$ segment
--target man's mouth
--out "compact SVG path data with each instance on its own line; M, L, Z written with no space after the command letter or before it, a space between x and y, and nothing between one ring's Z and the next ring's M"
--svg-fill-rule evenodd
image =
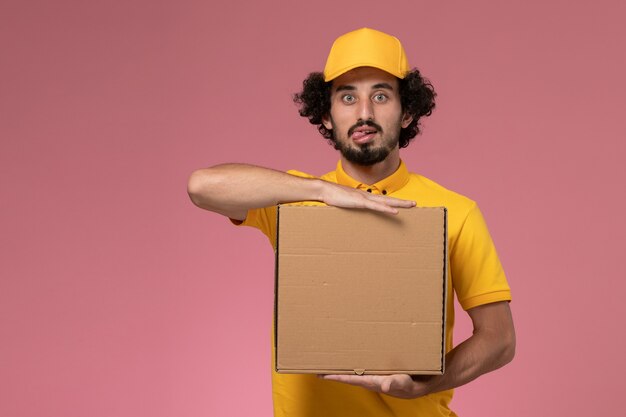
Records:
M375 124L372 122L367 122L365 123L357 124L350 129L349 134L352 140L356 143L364 143L368 142L374 138L374 136L381 130L376 126L372 126Z
M361 143L366 142L373 138L374 136L377 132L377 130L369 129L371 130L355 130L352 134L352 140L358 143Z

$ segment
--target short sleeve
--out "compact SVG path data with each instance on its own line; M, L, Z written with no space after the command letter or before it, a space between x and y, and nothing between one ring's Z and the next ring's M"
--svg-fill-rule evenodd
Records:
M501 301L511 301L511 292L499 258L483 217L477 205L474 203L468 212L450 254L450 265L452 282L460 304L466 310L481 305Z
M231 219L231 222L236 225L248 226L256 228L265 234L275 249L276 235L277 209L276 205L268 207L248 210L245 220L241 221ZM294 170L290 170L286 173L299 177L312 179L317 177L305 173ZM304 204L300 202L292 204ZM314 204L321 204L319 203L311 203Z
M248 226L256 228L265 234L268 238L273 247L275 247L276 235L276 225L277 207L275 206L268 207L249 210L245 220L241 221L231 220L235 225Z

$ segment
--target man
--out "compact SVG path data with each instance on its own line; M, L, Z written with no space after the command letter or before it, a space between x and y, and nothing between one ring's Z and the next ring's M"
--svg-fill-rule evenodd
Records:
M337 169L319 178L295 171L284 173L260 167L240 164L226 164L193 172L189 182L189 193L196 206L228 216L234 223L258 227L274 245L276 232L276 204L309 201L347 208L364 208L394 214L401 208L420 206L444 206L448 208L448 229L450 253L450 269L449 284L473 322L474 334L468 339L452 349L452 330L454 319L453 296L450 290L447 302L446 338L448 342L445 374L435 376L413 377L407 375L370 376L344 375L288 375L272 373L275 416L305 417L392 416L455 416L449 407L453 389L506 364L514 357L515 335L509 305L510 291L492 242L479 209L472 200L450 191L422 176L410 173L400 158L400 152L419 131L419 118L430 115L434 105L435 91L416 69L410 70L403 47L395 37L367 28L341 35L333 44L323 73L312 73L303 84L303 91L294 96L302 114L341 152Z

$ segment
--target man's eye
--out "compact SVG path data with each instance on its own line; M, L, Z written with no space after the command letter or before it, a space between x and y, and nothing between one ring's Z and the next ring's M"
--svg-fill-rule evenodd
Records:
M353 103L355 100L354 96L350 95L347 94L342 97L342 100L346 103Z
M374 97L374 101L379 102L385 102L387 100L387 96L385 94L379 93L381 94L376 94Z

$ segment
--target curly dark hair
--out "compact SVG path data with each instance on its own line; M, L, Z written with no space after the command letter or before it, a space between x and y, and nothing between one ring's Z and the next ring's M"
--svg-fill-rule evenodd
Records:
M405 78L399 80L399 88L402 110L414 118L407 128L401 128L399 146L404 149L416 135L420 133L420 118L430 116L435 106L435 100L436 94L431 83L421 75L418 69L414 68L406 74ZM293 100L299 107L299 115L308 118L311 124L317 125L318 130L323 137L334 143L334 139L332 129L327 129L322 122L324 117L330 113L330 99L332 82L325 82L323 73L313 71L303 82L303 88L301 92L294 94Z

